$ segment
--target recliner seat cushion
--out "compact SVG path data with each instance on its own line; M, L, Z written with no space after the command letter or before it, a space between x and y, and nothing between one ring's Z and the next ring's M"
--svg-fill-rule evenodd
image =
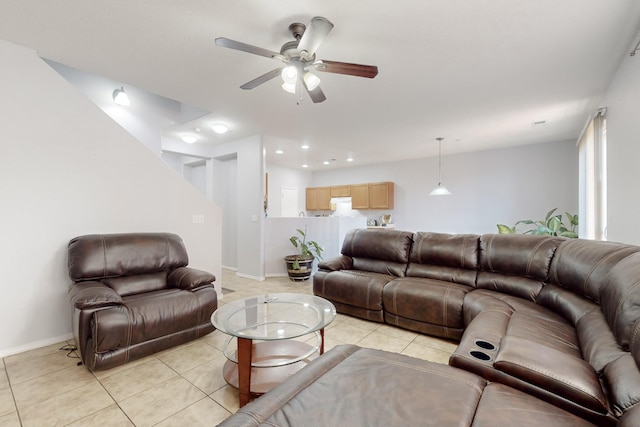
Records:
M125 304L95 312L92 325L95 349L96 353L106 352L112 350L125 347L175 333L198 326L204 320L199 316L193 314L205 311L199 298L192 292L170 289L140 294L123 298Z
M386 312L409 319L436 325L462 329L464 325L462 311L464 296L471 288L467 286L439 280L420 278L406 277L390 281L383 289L383 304Z
M314 293L318 296L325 298L331 301L337 302L369 310L381 311L383 309L382 294L383 288L389 281L394 279L394 276L378 273L354 270L344 270L324 274L316 273L313 280Z

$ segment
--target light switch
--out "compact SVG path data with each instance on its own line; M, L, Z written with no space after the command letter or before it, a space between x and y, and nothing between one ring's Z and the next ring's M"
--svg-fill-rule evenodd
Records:
M205 218L203 214L196 214L192 215L192 223L196 224L200 224L205 222Z

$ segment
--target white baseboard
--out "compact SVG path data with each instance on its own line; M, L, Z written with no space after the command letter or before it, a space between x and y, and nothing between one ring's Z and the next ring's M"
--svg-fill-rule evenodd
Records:
M245 274L241 273L236 273L237 276L240 277L246 278L258 281L264 281L265 279L265 277L261 277L250 275Z
M0 358L2 358L13 355L43 347L53 344L60 343L67 340L74 338L72 332L67 334L38 341L15 347L0 350Z

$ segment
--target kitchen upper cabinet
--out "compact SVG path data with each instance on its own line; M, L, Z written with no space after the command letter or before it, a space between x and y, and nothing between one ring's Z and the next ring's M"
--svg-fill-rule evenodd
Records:
M351 197L352 205L352 209L360 210L367 209L394 209L394 182L383 182L379 183L370 183L325 187L306 188L306 210L331 210L330 198L334 197Z
M350 190L350 186L348 185L343 185L341 186L332 186L331 189L331 197L348 197L351 195Z
M368 184L356 184L350 186L350 192L352 200L352 209L369 209L369 189Z
M318 190L318 203L317 201L318 210L331 210L331 205L330 201L331 197L331 187L319 187Z
M318 188L306 188L306 196L305 194L306 200L305 199L306 206L306 210L317 210L318 208Z
M331 187L318 187L316 188L306 188L306 201L305 199L306 210L330 210Z
M391 182L383 182L381 183L372 183L368 184L369 194L369 209L393 209L394 205L394 184Z

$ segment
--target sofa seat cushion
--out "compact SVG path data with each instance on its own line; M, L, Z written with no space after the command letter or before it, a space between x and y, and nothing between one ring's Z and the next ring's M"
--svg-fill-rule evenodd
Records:
M399 354L349 345L341 345L326 353L273 390L245 406L220 426L419 426L471 426L486 381L476 375L447 366Z
M434 279L406 277L390 281L383 289L383 303L386 313L393 314L404 318L426 323L460 329L464 328L462 313L463 300L465 295L471 288L467 286Z
M318 271L313 279L314 294L331 301L349 305L369 310L382 311L383 307L382 296L383 288L387 283L396 277L379 273L356 270L343 270L326 273Z
M522 392L498 383L489 383L484 390L473 423L474 427L516 426L521 427L556 426L569 426L582 427L593 426L593 424L577 416Z
M597 373L588 363L580 358L565 353L536 343L524 338L512 336L505 336L501 341L499 351L493 366L501 371L546 390L552 391L562 397L601 414L606 414L608 410L606 397L601 387Z
M469 325L476 316L483 311L488 310L495 310L510 314L516 312L528 315L558 323L567 324L568 322L561 316L549 309L529 300L495 291L484 289L476 289L467 293L464 298L463 313L465 324Z
M204 319L204 313L213 311L217 302L215 290L211 288L198 292L192 292L173 289L156 291L123 298L125 304L97 311L93 314L92 327L96 354L140 343L193 328L203 323Z

